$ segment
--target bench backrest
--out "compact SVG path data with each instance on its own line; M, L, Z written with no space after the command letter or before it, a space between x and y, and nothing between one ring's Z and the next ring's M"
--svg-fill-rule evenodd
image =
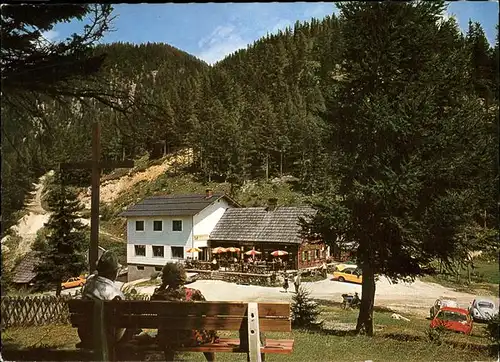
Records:
M212 301L194 302L146 301L133 300L135 301L103 301L103 313L106 325L118 328L149 328L154 329L158 328L178 330L204 329L209 330L239 330L243 322L246 326L248 319L248 303L238 302L216 302ZM274 302L272 303L258 303L258 314L260 331L282 331L291 332L290 303ZM92 328L93 320L92 316L95 303L91 300L75 300L68 301L71 321L74 327L85 325Z

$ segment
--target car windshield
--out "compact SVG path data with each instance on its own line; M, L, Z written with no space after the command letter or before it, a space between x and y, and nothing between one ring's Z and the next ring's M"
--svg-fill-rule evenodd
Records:
M494 307L495 306L491 303L486 301L481 301L477 303L480 308L488 308L493 309Z
M449 311L441 311L438 316L439 319L446 321L454 321L458 322L467 321L467 317L465 314Z
M455 301L451 300L442 300L441 303L444 308L444 306L453 307L457 307L458 305L459 304Z

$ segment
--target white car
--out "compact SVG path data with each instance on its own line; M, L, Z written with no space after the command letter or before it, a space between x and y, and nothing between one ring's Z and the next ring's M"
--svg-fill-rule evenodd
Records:
M442 296L436 300L434 304L430 309L430 318L433 319L442 307L446 307L459 308L458 302L455 298L447 297Z
M498 307L492 299L483 297L478 297L472 302L469 308L469 312L472 317L475 321L479 321L486 322L494 317L499 311Z

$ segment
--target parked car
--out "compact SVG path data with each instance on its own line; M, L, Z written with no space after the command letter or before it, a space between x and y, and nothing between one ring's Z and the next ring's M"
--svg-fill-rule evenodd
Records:
M80 276L81 277L74 277L70 278L65 282L61 283L62 290L63 289L67 289L76 287L80 287L84 285L86 283L86 279L85 278Z
M442 307L448 307L459 308L458 301L454 298L449 297L445 297L441 296L443 297L438 298L430 309L430 319L433 319Z
M345 263L343 263L335 266L335 270L338 271L343 271L345 269L350 269L354 268L356 269L359 267L355 264Z
M341 271L334 271L333 276L333 280L337 280L340 282L344 282L346 281L355 283L362 284L362 274L360 269L354 268L350 267L352 268L346 268Z
M477 297L479 298L474 299L469 308L469 312L473 319L478 322L486 322L493 318L499 311L498 306L496 306L494 301L489 298L481 297Z
M446 307L442 307L432 320L430 324L430 328L436 328L440 326L444 327L445 329L466 334L468 335L471 333L473 325L473 321L467 309L460 308Z

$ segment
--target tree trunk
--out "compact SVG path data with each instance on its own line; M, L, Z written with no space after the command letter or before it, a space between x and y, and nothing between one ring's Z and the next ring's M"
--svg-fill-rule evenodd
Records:
M363 266L363 271L362 275L363 279L362 284L362 290L360 310L357 323L356 329L356 333L360 333L364 331L368 336L373 336L373 310L375 294L375 276L373 270L370 265L366 266L367 265Z
M470 265L470 259L467 263L467 274L468 282L469 286L471 284L471 280Z
M266 181L268 181L269 177L269 155L266 155Z
M283 177L283 151L281 151L280 154L280 177Z
M56 297L59 297L61 294L62 289L61 285L61 281L58 281L56 287Z

